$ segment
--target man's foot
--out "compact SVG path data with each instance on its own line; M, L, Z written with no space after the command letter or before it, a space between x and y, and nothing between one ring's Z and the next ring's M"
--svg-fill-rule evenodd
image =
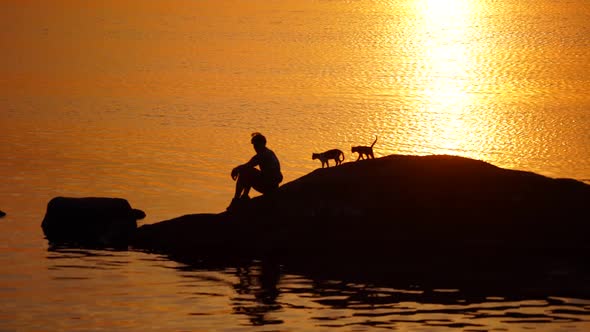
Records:
M234 197L231 202L229 206L225 209L229 211L229 210L233 210L234 209L238 206L240 202L239 203L239 198L236 198Z
M250 199L250 197L246 195L239 198L233 198L230 204L226 209L228 211L233 210L242 206L247 203Z

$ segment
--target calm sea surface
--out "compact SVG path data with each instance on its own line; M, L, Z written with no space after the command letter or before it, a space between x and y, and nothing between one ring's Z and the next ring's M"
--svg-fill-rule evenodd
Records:
M120 330L197 331L378 331L586 331L590 329L590 299L572 294L563 297L554 290L514 290L508 278L505 287L447 288L413 282L391 284L319 278L290 268L258 262L214 267L186 265L149 253L49 248L40 227L48 200L56 196L121 196L149 215L141 223L152 223L191 213L223 211L231 199L234 184L229 175L231 168L248 160L253 153L249 139L251 131L263 132L281 161L286 183L321 166L310 154L340 147L352 162L351 145L368 145L378 136L375 154L451 154L484 160L498 166L590 182L590 2L583 0L378 0L188 1L22 1L10 0L0 3L0 209L9 215L0 220L0 331L116 331ZM566 270L553 271L553 277L568 278Z

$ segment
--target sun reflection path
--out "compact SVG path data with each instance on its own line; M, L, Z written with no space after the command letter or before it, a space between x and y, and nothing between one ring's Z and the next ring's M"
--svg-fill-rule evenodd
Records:
M480 159L481 146L469 146L476 143L471 138L476 131L478 135L487 134L480 121L470 121L474 118L468 114L474 110L468 106L475 104L472 86L476 82L470 39L470 31L473 7L468 0L417 0L415 9L417 14L416 41L417 54L421 54L417 61L415 75L416 81L421 82L420 86L422 97L418 99L413 107L416 111L417 120L427 124L423 128L421 145L425 148L424 152L438 154L458 154Z

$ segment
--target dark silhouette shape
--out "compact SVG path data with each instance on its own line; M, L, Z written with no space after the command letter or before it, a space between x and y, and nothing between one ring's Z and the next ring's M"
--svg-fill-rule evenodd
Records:
M271 254L288 261L302 261L308 267L315 261L323 269L328 261L343 266L389 266L396 271L401 259L430 269L433 261L447 266L451 261L485 263L493 259L509 266L542 265L551 257L587 261L590 251L588 213L590 186L574 180L548 178L534 173L503 169L481 161L452 156L403 156L394 155L315 171L280 187L272 196L265 195L254 198L243 208L231 213L186 216L140 227L131 244L138 248L161 251L168 254L193 256L194 260L203 257L234 257L238 255L250 258Z
M0 218L4 217L6 214L6 213L0 210Z
M48 240L53 244L76 244L86 246L117 247L126 247L130 238L137 229L137 219L145 218L145 212L131 207L127 200L120 198L92 197L79 198L55 197L48 204L46 213L42 223L42 228Z
M241 203L239 202L250 199L248 195L251 188L253 188L260 193L265 194L277 190L283 178L280 167L280 163L277 157L273 151L266 147L266 137L259 133L252 133L251 142L256 153L247 163L235 167L231 172L231 176L233 180L237 180L234 197L228 209L234 208ZM260 167L257 170L256 166Z
M377 135L376 138L374 142L369 146L355 146L351 148L352 153L358 153L359 155L357 159L357 161L364 158L365 155L368 159L374 159L373 147L374 145L377 141Z
M280 265L271 261L265 260L260 262L238 267L235 273L238 279L238 283L234 284L234 288L239 296L243 298L243 295L254 295L254 300L250 302L240 301L236 301L234 309L235 313L247 315L254 326L268 325L273 324L282 324L284 321L269 317L269 313L279 310L283 307L277 301L280 291L278 286L281 276Z
M324 164L326 164L328 168L329 166L329 160L332 159L335 161L336 166L340 165L344 159L344 154L341 150L337 149L333 149L320 153L312 153L312 160L320 159L318 160L320 160L322 164L322 168L324 168Z
M273 259L239 261L217 258L212 261L179 260L184 264L176 268L180 271L224 271L236 277L229 282L225 278L219 282L233 286L236 295L230 298L233 314L246 316L252 326L283 324L284 310L298 309L307 310L305 305L293 302L292 298L305 298L308 302L325 309L346 310L354 318L364 318L355 322L341 316L320 313L312 318L316 327L345 328L356 326L375 326L383 329L402 330L406 325L435 326L440 329L463 327L458 330L494 330L487 320L491 318L492 326L500 319L506 319L505 326L535 321L536 327L587 321L588 314L587 301L571 301L571 299L590 299L590 288L587 282L590 272L585 261L581 264L585 271L571 271L565 274L562 266L553 266L542 269L530 269L530 265L519 262L515 268L506 269L493 263L487 262L471 261L461 266L448 266L447 262L418 261L404 262L386 260L377 265L378 269L368 269L364 266L345 264L342 269L324 261L317 266L310 266L307 259L295 265L290 262L283 264ZM201 279L202 277L184 273L180 277ZM560 273L554 273L556 267Z

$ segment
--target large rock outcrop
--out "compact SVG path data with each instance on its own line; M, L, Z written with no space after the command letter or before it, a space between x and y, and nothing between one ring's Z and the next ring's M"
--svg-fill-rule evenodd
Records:
M60 244L71 244L87 246L114 247L126 247L137 228L137 219L145 218L145 214L142 210L132 209L127 200L120 198L92 197L77 198L65 197L55 197L48 204L46 214L42 222L42 228L46 237L51 243Z
M463 257L482 264L490 257L522 257L542 260L546 255L588 256L590 244L587 239L589 232L590 185L570 179L555 179L528 172L503 169L481 161L451 156L392 156L344 164L340 166L317 170L292 182L284 184L276 194L257 197L235 210L218 214L195 214L140 227L132 241L134 248L153 250L188 259L277 256L285 259L310 261L315 260L376 262L409 260L415 261L421 257L435 258Z

